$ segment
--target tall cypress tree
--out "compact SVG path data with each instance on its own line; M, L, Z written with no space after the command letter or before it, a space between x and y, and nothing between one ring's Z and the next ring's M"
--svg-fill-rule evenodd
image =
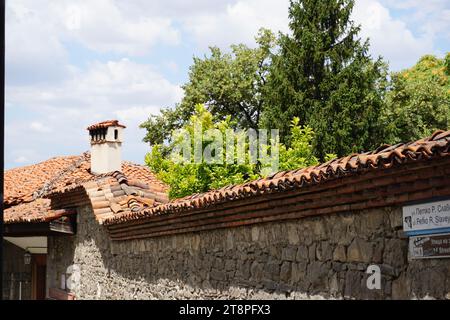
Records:
M387 69L381 58L373 62L368 52L368 41L362 41L358 36L360 29L350 18L354 3L354 0L291 0L289 11L291 34L281 34L279 39L280 51L274 58L265 92L266 97L262 125L266 127L278 127L288 142L288 125L293 117L299 117L302 123L310 125L316 133L314 144L317 155L323 159L327 153L335 153L341 155L373 148L379 144L381 126L379 116L383 103L383 95Z

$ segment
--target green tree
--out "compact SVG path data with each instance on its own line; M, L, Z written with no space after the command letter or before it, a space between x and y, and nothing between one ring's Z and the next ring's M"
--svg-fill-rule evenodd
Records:
M327 153L336 153L341 156L353 152L375 148L380 143L380 113L383 106L383 94L386 83L387 65L380 59L373 61L368 53L368 41L363 42L357 37L360 29L350 18L354 0L304 0L290 1L289 13L291 34L281 34L279 40L280 52L273 57L267 86L264 91L264 109L262 123L264 127L276 127L280 129L284 141L289 142L289 129L286 124L294 117L299 117L302 123L310 126L316 134L313 142L315 153L319 158L324 159Z
M385 110L386 134L388 142L395 143L419 139L423 137L431 134L438 129L448 129L450 125L450 54L449 52L443 60L431 55L426 55L421 58L416 65L408 69L392 74L391 89L387 95L387 106Z
M201 127L203 138L202 152L214 143L214 139L205 135L207 130L216 129L222 137L226 136L228 130L233 128L235 124L229 116L220 121L215 121L211 113L199 104L190 119L182 126L183 132L190 134L188 140L184 134L174 132L174 136L170 143L166 145L158 144L153 146L151 152L146 155L146 163L159 178L170 186L169 197L177 198L226 186L256 179L269 173L266 169L271 165L268 161L263 161L261 156L258 157L259 162L255 164L249 163L249 141L245 139L245 163L238 164L236 150L232 155L233 161L226 162L226 148L213 148L221 160L214 163L208 163L204 161L194 162L195 153L191 152L188 159L182 159L181 155L176 152L170 156L168 152L174 151L178 147L187 142L193 150L196 140L192 139L195 135L195 128ZM317 158L313 155L311 141L314 135L313 131L307 127L298 126L298 118L291 122L292 142L291 147L286 148L283 144L279 145L279 170L290 170L318 164ZM231 130L236 149L238 140L245 132ZM267 144L264 149L270 149L271 144Z
M284 144L280 144L279 161L280 170L291 170L306 167L310 165L318 164L318 160L314 155L311 143L315 134L310 127L302 127L299 125L300 119L296 117L292 121L290 126L291 140L291 146L287 148Z
M275 36L268 30L262 28L256 38L257 48L251 48L243 44L232 45L230 53L222 52L218 47L210 47L210 55L203 58L194 58L194 62L189 71L189 81L183 86L184 96L181 102L173 108L167 108L162 110L160 115L151 117L140 126L148 131L143 141L153 144L161 143L170 136L172 130L179 128L189 120L194 111L197 104L205 104L209 110L213 113L216 120L223 120L230 115L236 126L243 128L257 128L261 116L263 101L262 91L265 84L270 63L270 53L275 44Z

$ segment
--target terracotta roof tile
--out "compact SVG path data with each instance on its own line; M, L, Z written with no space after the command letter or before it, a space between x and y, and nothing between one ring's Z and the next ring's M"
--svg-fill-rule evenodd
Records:
M89 126L88 128L87 126L87 130L92 130L96 129L105 128L112 126L116 126L124 128L126 128L126 127L118 122L118 120L106 120L108 121L103 121Z
M108 202L116 196L111 190L115 183L118 187L121 183L127 186L130 180L130 193L137 198L142 207L149 204L151 199L159 204L167 201L167 186L156 178L154 174L146 167L128 162L123 162L122 169L123 173L117 172L104 175L94 175L90 173L90 154L86 152L80 156L72 156L56 157L34 165L17 168L5 171L4 176L4 189L5 223L21 222L31 222L44 221L54 213L49 206L50 200L41 198L54 194L67 192L82 186L87 189L91 186L97 190L108 190L102 194ZM140 202L139 198L146 200Z
M12 223L35 222L41 222L53 220L65 215L69 212L65 210L52 210L50 207L50 199L37 199L34 201L20 204L9 208L4 210L4 219L8 224Z
M217 190L212 190L202 194L195 194L153 207L127 212L120 213L104 220L104 224L109 225L150 217L156 215L176 214L208 207L228 201L233 201L263 194L282 192L288 190L300 189L309 186L323 183L330 180L371 170L378 170L413 162L435 158L450 156L450 131L437 131L430 137L424 138L414 142L397 144L393 146L384 145L373 151L360 154L352 154L348 156L332 160L322 164L301 169L279 172L268 177L238 185L227 186Z
M33 193L58 174L62 169L67 167L73 163L80 156L65 156L63 157L56 157L37 164L6 170L4 174L4 205L9 206L14 205L19 203L32 201L33 197Z

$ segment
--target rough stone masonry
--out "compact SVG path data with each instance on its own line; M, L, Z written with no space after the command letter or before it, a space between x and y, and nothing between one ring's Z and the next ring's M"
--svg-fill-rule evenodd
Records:
M81 274L79 286L73 289L77 299L314 299L321 298L342 299L379 299L450 298L450 266L448 259L408 260L408 241L402 230L402 214L400 206L310 217L283 222L276 222L139 240L111 241L105 228L96 222L90 206L78 207L77 235L69 237L49 237L48 249L47 288L60 287L61 275L73 264L80 266ZM369 290L366 285L368 265L377 264L381 270L381 289Z

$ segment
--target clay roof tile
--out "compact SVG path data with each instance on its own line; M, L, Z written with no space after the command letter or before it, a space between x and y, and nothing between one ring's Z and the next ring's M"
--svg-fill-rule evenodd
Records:
M117 126L119 127L126 128L124 125L120 124L118 120L107 120L89 126L88 128L87 126L87 130L92 130L96 129L105 128L112 126Z
M126 213L122 213L105 220L105 224L123 223L132 220L146 217L156 214L160 215L183 212L211 206L224 200L231 201L250 196L257 196L263 193L274 193L295 188L303 188L315 184L325 183L326 181L354 174L361 171L385 169L411 161L419 161L426 158L450 156L450 131L437 131L430 137L406 144L400 143L392 146L383 145L375 150L359 154L354 154L338 159L334 159L320 165L296 170L278 172L266 178L262 178L239 185L235 185L174 200L167 204L161 204L155 207L142 210L139 217L133 216Z
M123 162L123 172L115 172L103 175L94 175L90 173L90 153L85 153L80 156L70 156L56 157L37 164L6 170L4 174L4 205L8 213L5 217L5 223L35 221L44 220L51 216L52 212L49 208L50 200L44 198L52 194L58 194L83 188L90 191L103 191L105 199L102 201L110 201L114 196L111 191L111 185L127 182L128 177L134 181L139 187L147 186L149 191L157 191L163 201L167 197L165 193L168 189L166 185L156 178L154 174L145 166L133 164L129 162ZM138 195L142 195L144 191L131 189Z

